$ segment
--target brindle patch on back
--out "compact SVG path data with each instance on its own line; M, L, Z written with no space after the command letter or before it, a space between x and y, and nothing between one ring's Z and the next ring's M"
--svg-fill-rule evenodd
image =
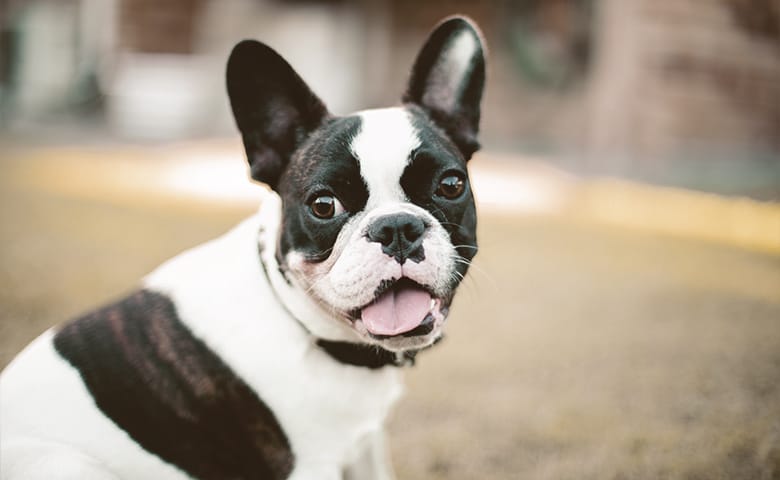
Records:
M270 409L227 365L181 323L171 300L162 294L141 290L121 301L65 325L54 337L55 349L78 370L99 408L145 449L199 479L284 479L291 473L294 459L288 440Z

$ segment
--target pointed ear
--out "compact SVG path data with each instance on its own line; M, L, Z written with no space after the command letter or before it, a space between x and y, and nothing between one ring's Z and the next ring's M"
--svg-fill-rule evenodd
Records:
M480 147L477 138L480 116L480 105L485 79L485 66L484 49L481 34L476 26L470 19L463 17L452 17L446 19L435 28L420 51L413 67L407 91L403 97L404 102L419 105L429 114L433 121L445 130L467 159Z
M234 46L227 64L227 88L234 117L242 136L253 179L267 184L277 190L279 178L289 161L292 154L312 131L322 124L329 114L325 106L285 60L267 45L251 40L245 40Z

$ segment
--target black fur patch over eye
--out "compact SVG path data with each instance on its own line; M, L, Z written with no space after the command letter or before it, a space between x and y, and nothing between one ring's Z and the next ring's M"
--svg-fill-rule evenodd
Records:
M351 144L361 127L360 117L353 116L333 119L311 137L293 159L290 166L280 180L280 194L283 200L284 218L285 223L280 241L280 247L277 257L281 260L291 251L299 252L311 261L320 261L327 258L343 225L350 217L364 208L368 198L368 190L362 179L359 166L350 149Z
M429 211L441 224L448 234L461 260L456 267L460 275L465 275L470 261L477 253L476 227L477 217L467 173L466 161L460 152L443 130L433 123L425 111L413 106L406 106L412 116L412 122L421 141L421 147L413 152L409 164L401 177L401 186L411 202Z

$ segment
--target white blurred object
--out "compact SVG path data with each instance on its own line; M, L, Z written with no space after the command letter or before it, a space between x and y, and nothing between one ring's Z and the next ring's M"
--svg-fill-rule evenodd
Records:
M187 137L196 133L203 117L202 107L204 98L209 94L207 81L210 62L204 57L194 55L126 53L120 56L115 75L108 88L108 116L111 127L125 137L154 140Z
M469 164L470 176L478 209L482 211L534 214L547 214L560 211L568 200L575 178L563 171L549 165L540 159L508 157L504 158L501 154L480 153L476 159Z
M175 161L166 163L159 177L160 187L175 194L187 197L198 197L230 204L238 204L255 205L259 202L264 188L248 180L248 168L245 162L237 161L236 156L230 153L221 154L213 152L201 153L194 152L187 156L187 161Z
M18 28L21 33L20 50L17 57L23 59L17 65L15 88L15 107L20 116L36 115L55 109L63 107L73 88L77 72L76 68L78 52L76 48L77 28L77 2L43 2L26 6L21 15Z
M34 119L55 112L67 111L87 96L97 93L90 90L92 79L110 69L115 43L115 21L117 0L56 0L58 1L17 2L9 17L12 21L11 28L18 32L19 43L12 66L12 83L9 89L16 115L21 120Z

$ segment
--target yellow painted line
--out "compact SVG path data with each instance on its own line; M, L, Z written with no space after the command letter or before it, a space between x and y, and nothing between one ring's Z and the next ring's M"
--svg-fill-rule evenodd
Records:
M681 189L653 186L615 179L604 179L582 182L574 187L568 199L565 213L586 221L610 224L653 233L668 234L722 243L780 255L780 203L762 202L746 198L727 197Z
M13 182L18 185L67 196L120 204L153 205L162 202L167 205L171 202L196 202L214 207L252 209L258 206L265 187L248 181L247 167L241 162L223 158L225 151L218 152L207 149L192 151L179 146L175 148L151 147L104 149L61 148L30 151L14 158L12 168ZM241 158L238 150L234 158ZM213 193L221 188L219 195Z

